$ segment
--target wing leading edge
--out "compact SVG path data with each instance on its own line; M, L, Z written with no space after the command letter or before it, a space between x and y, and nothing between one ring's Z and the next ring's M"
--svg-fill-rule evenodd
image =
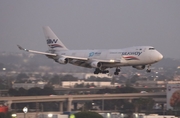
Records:
M65 55L60 55L53 53L44 52L32 50L26 49L24 48L19 45L17 45L19 49L27 52L33 53L40 54L48 56L53 56L54 57L59 56L61 58L62 57L70 59L81 60L79 61L84 61L84 62L89 60L90 61L96 61L106 63L116 63L121 61L119 60L113 60L109 59L105 60L99 59L93 59L95 58L91 59L93 58L78 57Z
M20 50L22 50L33 53L46 55L49 56L57 56L57 54L50 53L38 51L30 50L23 48L19 45L17 45Z

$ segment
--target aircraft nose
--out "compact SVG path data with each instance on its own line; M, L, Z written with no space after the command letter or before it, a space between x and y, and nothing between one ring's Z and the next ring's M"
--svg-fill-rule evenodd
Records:
M159 53L158 56L158 61L162 60L163 59L163 55L162 54L158 52Z

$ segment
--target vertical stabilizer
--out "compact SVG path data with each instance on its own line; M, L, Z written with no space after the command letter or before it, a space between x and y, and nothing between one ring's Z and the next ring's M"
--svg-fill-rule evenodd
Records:
M49 45L49 50L68 50L66 47L55 34L50 28L51 27L45 26L43 28L43 32L44 32L47 43L48 47Z

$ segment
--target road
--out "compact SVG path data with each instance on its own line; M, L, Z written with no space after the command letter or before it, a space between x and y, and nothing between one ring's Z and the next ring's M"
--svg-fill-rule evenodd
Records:
M0 97L0 101L12 101L12 103L17 103L34 102L40 102L57 101L66 101L70 99L71 99L71 101L89 100L100 100L105 99L103 100L110 99L129 99L142 98L146 98L150 97L155 99L156 100L161 101L161 100L165 101L166 97L166 93L164 92L156 93L132 93L116 94L97 94L81 95L63 95L47 96L28 96L12 97Z

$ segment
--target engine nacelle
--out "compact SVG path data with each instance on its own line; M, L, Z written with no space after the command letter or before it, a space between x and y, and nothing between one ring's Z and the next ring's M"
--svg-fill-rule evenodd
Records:
M67 64L69 62L67 58L62 57L58 59L57 62L61 64Z
M145 67L145 65L140 65L142 66L133 66L131 67L135 68L139 70L143 70Z
M92 66L90 67L97 68L101 68L102 67L102 63L95 61L90 64Z

